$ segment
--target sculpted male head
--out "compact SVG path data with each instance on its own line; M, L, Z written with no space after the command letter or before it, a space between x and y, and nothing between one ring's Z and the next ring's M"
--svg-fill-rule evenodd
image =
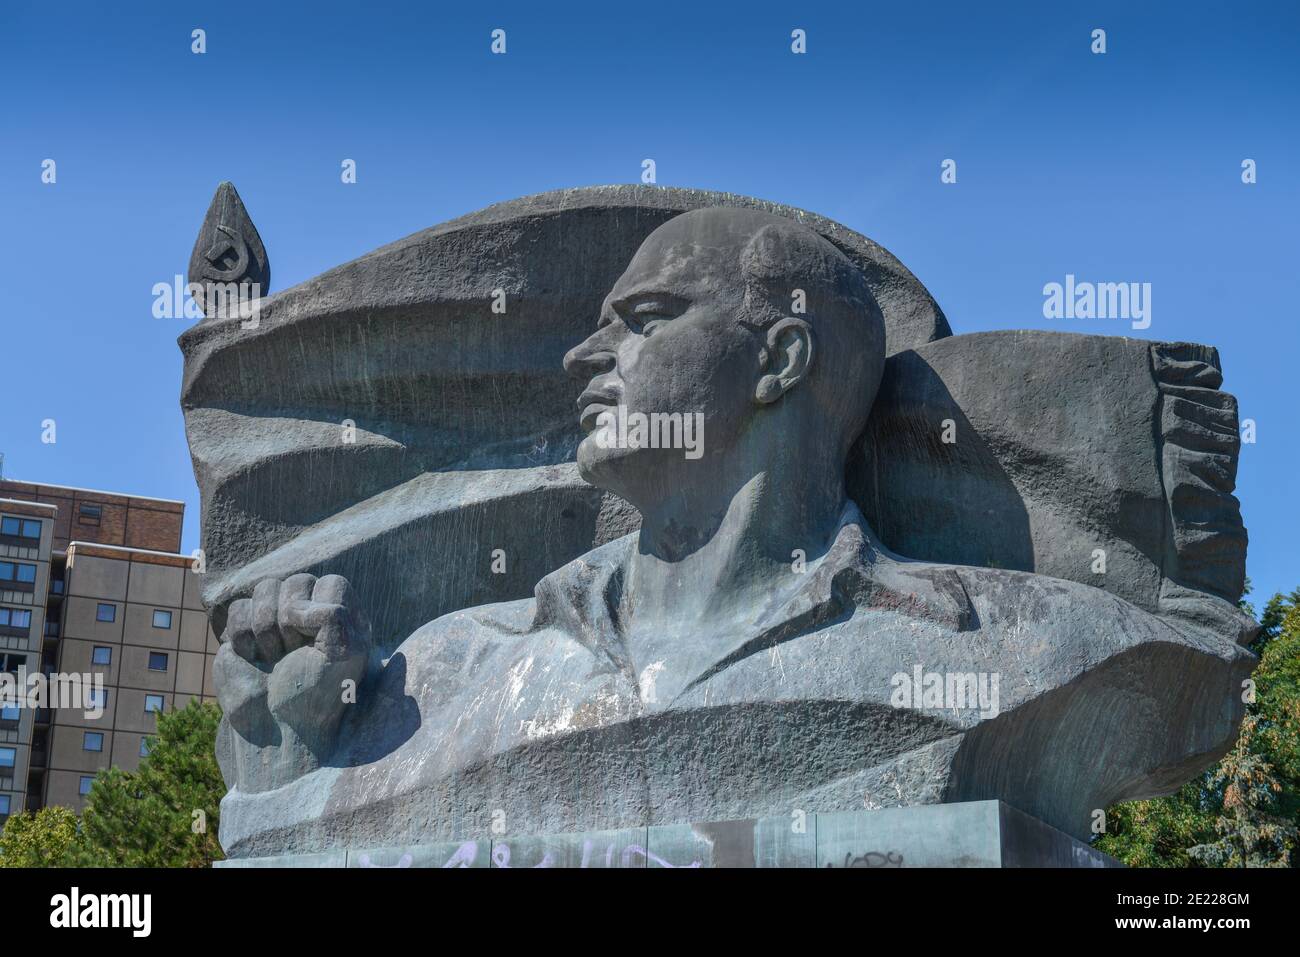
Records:
M596 332L565 356L565 367L573 377L591 381L579 402L585 438L578 449L578 465L585 478L642 506L655 497L780 466L783 460L810 468L842 469L849 447L863 427L884 366L884 326L880 311L860 270L827 239L790 219L754 210L718 207L686 212L661 226L648 236L605 300ZM621 405L629 412L703 414L703 457L695 460L672 448L603 448L595 433L599 414Z

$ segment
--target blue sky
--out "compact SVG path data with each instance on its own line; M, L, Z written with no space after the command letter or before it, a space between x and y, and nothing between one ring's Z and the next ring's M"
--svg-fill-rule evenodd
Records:
M1295 4L1098 3L892 4L474 4L464 13L425 3L226 4L167 2L0 4L0 277L5 295L1 445L6 476L186 500L185 550L198 546L198 503L177 400L182 363L175 341L186 321L153 319L151 286L183 272L205 208L219 180L234 181L267 245L276 291L422 228L500 200L553 188L639 180L642 158L655 158L659 184L730 190L812 209L867 234L894 252L932 290L957 332L1029 327L1211 343L1221 350L1228 388L1257 425L1257 442L1243 449L1238 490L1251 540L1248 567L1258 599L1300 583L1292 477L1296 472L1297 230L1300 196L1300 11ZM1045 320L1041 287L1070 273L1082 279L1152 283L1152 327L1138 333L1121 320ZM489 33L505 28L509 53L492 56ZM790 53L790 31L807 30L808 54ZM358 183L340 184L342 159L358 161ZM940 162L957 160L958 183L940 184ZM1241 184L1242 159L1258 162L1258 184ZM207 30L207 54L189 52L194 27ZM1107 30L1107 53L1090 53L1091 30ZM41 420L57 420L57 443L41 444ZM42 185L40 164L56 159L58 183Z

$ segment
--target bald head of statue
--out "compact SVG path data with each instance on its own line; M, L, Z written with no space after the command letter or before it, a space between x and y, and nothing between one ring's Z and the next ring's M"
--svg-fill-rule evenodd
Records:
M577 454L580 473L591 483L620 495L643 511L668 496L696 495L701 502L713 498L703 491L732 493L758 477L784 484L790 493L841 494L847 452L865 424L883 370L885 334L881 312L861 271L827 239L790 219L755 210L718 207L687 212L663 224L647 237L603 303L597 329L564 358L569 374L589 383L578 402L584 437ZM619 419L636 424L638 413L653 425L653 416L691 416L703 426L698 450L691 454L618 428Z

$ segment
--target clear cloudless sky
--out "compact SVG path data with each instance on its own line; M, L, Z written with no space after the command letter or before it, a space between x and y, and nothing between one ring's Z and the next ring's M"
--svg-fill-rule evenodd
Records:
M1239 477L1255 602L1300 584L1296 509L1300 167L1300 4L1108 2L948 3L515 3L71 2L0 1L0 445L7 477L186 500L185 551L198 546L198 502L178 404L183 320L152 317L152 285L184 272L202 216L219 180L235 182L267 246L277 291L398 238L497 201L554 188L639 181L643 158L655 159L659 184L735 191L814 210L869 235L895 253L933 292L957 332L1028 327L1210 343L1220 348L1228 388L1257 427L1257 443L1243 447ZM1152 283L1152 326L1136 333L1124 321L1044 319L1043 286L1072 273L1083 280ZM507 55L489 52L492 29L507 30ZM358 183L340 183L342 159L357 161ZM790 52L792 29L807 30L807 54ZM940 183L940 163L956 159L958 183ZM41 184L41 162L57 160L57 184ZM1107 53L1090 52L1092 29L1106 29ZM1257 161L1258 184L1241 183L1244 158ZM207 53L191 53L192 29L206 29ZM57 421L57 443L42 444L42 419Z

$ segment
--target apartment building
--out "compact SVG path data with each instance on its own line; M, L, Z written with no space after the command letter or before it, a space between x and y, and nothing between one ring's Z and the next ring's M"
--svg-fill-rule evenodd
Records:
M200 576L192 572L191 557L179 553L184 503L51 485L0 480L0 632L4 669L15 673L21 663L30 671L103 677L102 713L91 717L84 708L5 709L0 716L0 812L58 804L81 811L97 770L110 766L134 770L148 749L158 712L214 697L211 668L217 645L199 597Z
M0 499L0 670L17 673L42 671L43 636L47 629L47 604L51 589L51 561L56 508L52 505ZM0 820L27 806L29 773L33 763L32 746L35 728L42 723L47 728L51 717L47 710L12 706L0 707Z

